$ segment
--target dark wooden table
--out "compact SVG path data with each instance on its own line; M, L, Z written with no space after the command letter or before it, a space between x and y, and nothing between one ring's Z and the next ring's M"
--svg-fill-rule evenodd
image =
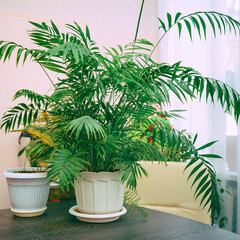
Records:
M234 240L240 239L239 235L201 223L191 220L166 213L150 210L146 210L149 214L149 216L145 221L137 212L133 214L127 214L123 216L118 220L114 222L101 224L85 223L78 220L73 216L68 213L69 208L76 204L75 202L71 201L49 204L47 210L42 216L33 218L22 218L14 216L9 209L4 210L0 210L0 239L3 240L7 239L14 240L26 240L30 239L34 240L41 239L59 239L70 240L75 239L98 240L116 240L120 239L133 240L145 240L149 239L172 240L201 240L205 239L212 240Z

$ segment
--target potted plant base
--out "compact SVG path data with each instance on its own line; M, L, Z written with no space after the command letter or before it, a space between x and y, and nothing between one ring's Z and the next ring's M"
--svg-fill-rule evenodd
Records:
M46 205L49 193L50 184L48 183L47 174L46 172L38 172L38 168L29 167L27 168L20 168L15 168L4 171L4 176L6 177L8 186L9 195L12 207L11 210L16 216L23 217L33 217L38 216L43 214L46 209Z
M75 190L71 185L69 191L62 191L59 184L55 182L51 182L50 185L49 197L48 198L47 204L50 203L63 202L61 201L75 200Z
M126 210L123 206L124 195L125 189L125 184L121 183L122 173L116 172L82 172L83 178L78 177L78 181L75 180L75 191L77 203L77 206L72 207L69 212L74 215L80 220L88 222L109 222L117 220L120 216L126 213Z

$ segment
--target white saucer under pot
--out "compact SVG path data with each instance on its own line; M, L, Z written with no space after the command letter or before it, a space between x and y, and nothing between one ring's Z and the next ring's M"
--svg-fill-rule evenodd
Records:
M45 207L39 210L32 210L26 211L28 210L24 211L25 210L19 211L12 208L11 209L11 210L14 214L15 216L22 217L34 217L42 215L47 208L48 207Z
M126 208L123 207L119 212L106 214L87 214L79 212L77 204L69 209L69 213L77 217L78 220L90 223L104 223L116 221L119 217L123 215L127 212Z

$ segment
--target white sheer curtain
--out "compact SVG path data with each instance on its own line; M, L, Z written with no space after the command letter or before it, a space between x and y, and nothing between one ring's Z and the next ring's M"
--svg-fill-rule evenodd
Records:
M237 135L237 127L231 117L224 113L221 107L216 103L214 107L210 102L206 102L203 96L201 103L196 100L187 104L183 104L176 99L173 99L171 109L184 109L188 111L184 113L185 120L177 120L172 124L178 129L185 129L194 134L198 132L198 140L197 145L201 145L214 140L220 140L209 151L221 155L224 159L213 161L218 175L223 181L224 187L228 186L231 188L232 196L224 195L223 211L223 215L228 218L228 222L225 227L228 230L240 233L240 205L238 211L236 204L240 198L240 175L237 171L240 173L240 164L237 166L237 156L240 163L240 128L238 126L238 138ZM239 38L231 35L223 36L218 35L215 40L212 31L207 32L207 40L200 40L197 35L197 30L193 36L193 41L192 43L187 33L183 34L180 41L178 37L178 29L172 29L160 47L160 57L162 62L174 63L178 61L182 61L182 65L193 67L206 77L211 77L223 81L240 90L240 70L238 66L240 66L239 55ZM166 19L166 13L176 14L178 12L185 14L201 11L216 11L228 14L239 20L239 0L223 0L219 1L209 0L196 0L198 1L183 0L179 1L175 0L158 0L159 16Z

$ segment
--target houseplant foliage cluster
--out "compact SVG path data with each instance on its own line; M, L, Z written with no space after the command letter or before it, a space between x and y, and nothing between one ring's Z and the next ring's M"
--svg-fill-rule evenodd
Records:
M179 132L181 136L182 141L181 146L177 147L172 146L172 141L169 141L163 144L158 139L160 138L160 134L158 130L153 124L149 126L147 136L148 136L147 141L151 141L153 137L152 131L155 131L156 137L154 146L164 155L164 159L168 162L176 162L187 163L184 171L191 167L193 167L188 176L188 180L193 177L191 187L196 186L194 194L196 199L200 197L200 204L203 208L208 207L208 211L211 211L212 215L212 219L214 222L217 220L220 227L224 227L227 220L225 216L221 216L221 194L225 193L230 194L228 189L224 189L221 185L221 180L217 178L215 173L214 168L211 162L208 158L213 158L218 159L222 157L216 154L208 154L202 152L216 143L218 141L213 141L205 144L197 148L193 148L189 147L189 140L194 147L198 137L198 134L192 135L184 130Z
M166 63L158 63L151 58L152 54L165 35L173 28L178 27L179 37L184 30L189 33L190 39L195 29L200 38L206 38L206 30L209 26L214 35L218 32L224 35L226 31L234 31L237 35L240 30L240 23L226 15L215 12L198 12L187 15L178 13L174 16L168 13L166 20L159 19L159 26L162 36L156 45L146 40L137 38L143 8L141 8L134 40L130 43L123 47L119 45L115 48L105 48L103 53L92 39L88 27L84 30L76 23L66 25L67 32L61 33L53 22L49 24L30 22L34 28L29 33L29 37L36 47L30 49L13 42L5 41L0 41L0 57L4 62L16 53L16 64L23 63L28 59L38 63L46 73L50 71L59 73L59 80L55 83L49 78L54 90L51 95L41 95L28 89L22 89L15 94L14 100L23 97L28 98L29 104L20 103L6 112L2 117L1 128L7 132L23 128L34 136L33 140L24 150L34 159L49 163L48 168L48 174L51 179L59 178L61 187L66 189L73 181L77 175L81 176L80 169L93 172L108 171L117 171L124 172L122 181L126 181L128 187L132 188L136 187L137 178L148 174L137 161L142 160L165 161L166 156L156 145L169 148L177 151L184 147L192 159L188 165L197 164L189 177L195 177L195 182L198 186L196 196L206 200L214 217L218 217L220 213L220 200L217 191L217 181L213 166L205 157L219 157L215 155L199 155L198 150L194 146L194 142L176 129L168 127L164 122L159 120L163 114L169 118L179 116L177 111L163 112L164 107L171 104L170 93L174 94L183 102L187 101L188 97L201 99L203 94L213 102L219 101L225 112L233 113L237 121L240 113L240 95L233 89L221 81L204 77L197 71L189 67L182 66L180 62L170 65ZM151 143L142 139L148 134L150 125L154 126L151 132ZM203 172L197 171L204 165L209 178L201 178Z

